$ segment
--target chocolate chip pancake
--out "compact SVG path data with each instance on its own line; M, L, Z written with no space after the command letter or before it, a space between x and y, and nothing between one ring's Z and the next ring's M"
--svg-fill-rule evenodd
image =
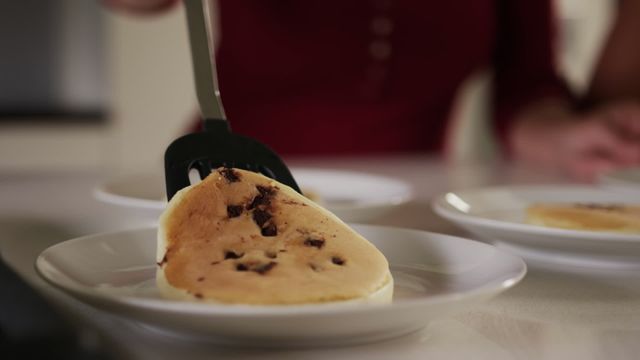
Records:
M220 168L198 184L184 189L174 196L160 219L157 254L158 267L157 282L161 293L168 298L235 304L302 304L354 300L377 302L391 302L393 283L386 259L379 250L334 215L290 188L262 175L238 169Z
M532 224L553 227L577 230L604 231L609 231L625 233L640 233L640 206L634 206L618 204L534 204L527 209L526 222Z

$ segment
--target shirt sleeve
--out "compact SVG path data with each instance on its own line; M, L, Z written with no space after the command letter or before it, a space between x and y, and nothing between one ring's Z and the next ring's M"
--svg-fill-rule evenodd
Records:
M494 55L494 93L493 100L495 128L500 139L504 145L507 133L516 115L528 105L546 98L561 98L573 103L573 98L569 89L558 73L556 67L555 45L556 27L552 0L501 0L498 7L496 35L496 45Z

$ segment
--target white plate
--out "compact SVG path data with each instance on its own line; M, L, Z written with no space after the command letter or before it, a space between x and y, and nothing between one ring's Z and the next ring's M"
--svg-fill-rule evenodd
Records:
M433 207L436 213L464 228L477 236L514 252L533 262L552 263L591 268L628 269L640 269L640 235L604 232L569 230L532 225L524 223L526 209L530 204L538 202L567 203L640 203L639 198L590 186L559 186L549 185L547 186L528 186L498 187L450 192L439 196L433 201Z
M293 168L292 172L302 190L314 192L320 196L320 203L343 220L350 222L363 222L379 217L396 208L412 198L412 188L406 183L396 179L370 174L324 169L300 168ZM104 202L134 209L156 219L166 205L163 175L139 174L112 180L97 187L94 192L95 197Z
M611 172L600 177L600 183L613 190L620 191L633 192L635 196L640 196L640 167L632 168Z
M420 329L434 318L464 310L505 290L520 281L526 273L526 266L522 260L490 245L461 238L413 230L363 225L353 227L375 244L386 256L390 262L395 282L394 302L386 305L346 304L335 303L318 305L280 306L218 305L166 300L159 296L154 279L155 270L156 228L150 228L93 235L64 242L48 248L37 258L36 267L40 275L53 284L81 300L103 309L124 315L154 327L186 336L193 336L217 342L262 346L316 346L366 342L399 336Z

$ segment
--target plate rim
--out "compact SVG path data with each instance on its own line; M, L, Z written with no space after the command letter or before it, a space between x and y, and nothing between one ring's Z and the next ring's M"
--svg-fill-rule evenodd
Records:
M336 173L340 175L344 175L373 178L395 184L403 188L404 192L384 200L376 200L361 202L350 205L341 205L339 204L329 205L333 211L357 210L368 210L399 206L410 201L415 195L415 191L413 187L410 183L398 178L372 173L347 170L318 167L292 167L291 172L322 173ZM150 175L152 173L133 173L130 174L112 178L102 181L93 188L93 196L98 200L105 203L134 209L147 210L164 210L168 201L159 199L154 200L120 194L109 190L110 187L127 179L137 178Z
M626 193L640 194L640 181L635 181L629 180L624 178L625 174L631 172L637 172L640 180L640 166L636 166L638 167L634 167L618 170L603 174L598 177L598 183L602 186L617 192L621 192L622 191Z
M353 205L330 205L330 207L336 211L381 208L392 206L397 206L405 203L409 201L414 197L415 191L411 185L411 184L399 178L367 172L319 167L292 167L292 172L323 173L336 173L340 175L347 175L357 177L362 177L373 178L377 180L381 180L398 186L404 188L403 194L394 196L384 201L368 201L357 203Z
M306 315L312 316L323 315L337 315L347 313L365 313L373 311L395 311L395 309L410 309L437 304L441 304L467 298L491 297L505 291L521 282L526 275L528 270L527 265L521 257L490 244L462 237L414 229L386 226L363 224L349 224L359 227L386 229L424 234L430 236L444 237L446 239L472 243L476 246L485 246L514 262L518 267L517 274L490 287L482 286L472 290L448 294L432 295L417 299L405 299L389 304L361 304L355 303L351 304L338 302L319 304L293 305L257 305L200 303L166 299L140 298L135 296L125 295L118 296L111 293L102 293L90 287L69 283L64 286L50 278L42 269L47 253L61 246L67 246L74 242L89 241L94 238L107 235L114 236L121 234L148 231L158 229L155 225L117 231L109 231L78 237L63 241L48 247L39 254L34 263L35 270L41 278L54 287L68 293L88 297L118 305L140 307L157 311L198 315L253 317L260 316L265 317L276 316L280 317Z
M167 202L162 200L153 200L136 197L133 197L117 194L108 190L109 181L106 181L96 186L93 190L93 196L98 200L104 203L135 209L146 210L156 210L161 211L166 208Z
M482 187L448 191L436 195L431 202L432 209L439 215L458 224L471 225L487 229L506 230L535 235L547 236L551 235L564 238L580 238L583 240L606 242L640 243L640 235L627 234L604 231L599 231L577 230L547 227L524 223L519 223L480 217L476 215L472 215L461 211L447 202L445 197L449 194L470 193L478 193L484 191L491 191L508 190L513 191L532 190L541 191L547 188L553 188L557 190L563 188L570 191L585 190L588 188L596 189L603 192L610 192L605 189L586 185L568 185L564 184L554 185L530 185L496 186ZM620 195L619 193L612 192L610 193Z

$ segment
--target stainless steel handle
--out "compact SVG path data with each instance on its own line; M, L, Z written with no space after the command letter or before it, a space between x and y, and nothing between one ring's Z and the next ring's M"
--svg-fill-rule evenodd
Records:
M212 30L206 20L205 9L209 10L206 2L210 0L185 0L184 3L186 11L186 15L189 35L197 97L202 115L206 119L217 119L226 120L226 118L220 96L217 79L215 59L215 54L213 41Z

